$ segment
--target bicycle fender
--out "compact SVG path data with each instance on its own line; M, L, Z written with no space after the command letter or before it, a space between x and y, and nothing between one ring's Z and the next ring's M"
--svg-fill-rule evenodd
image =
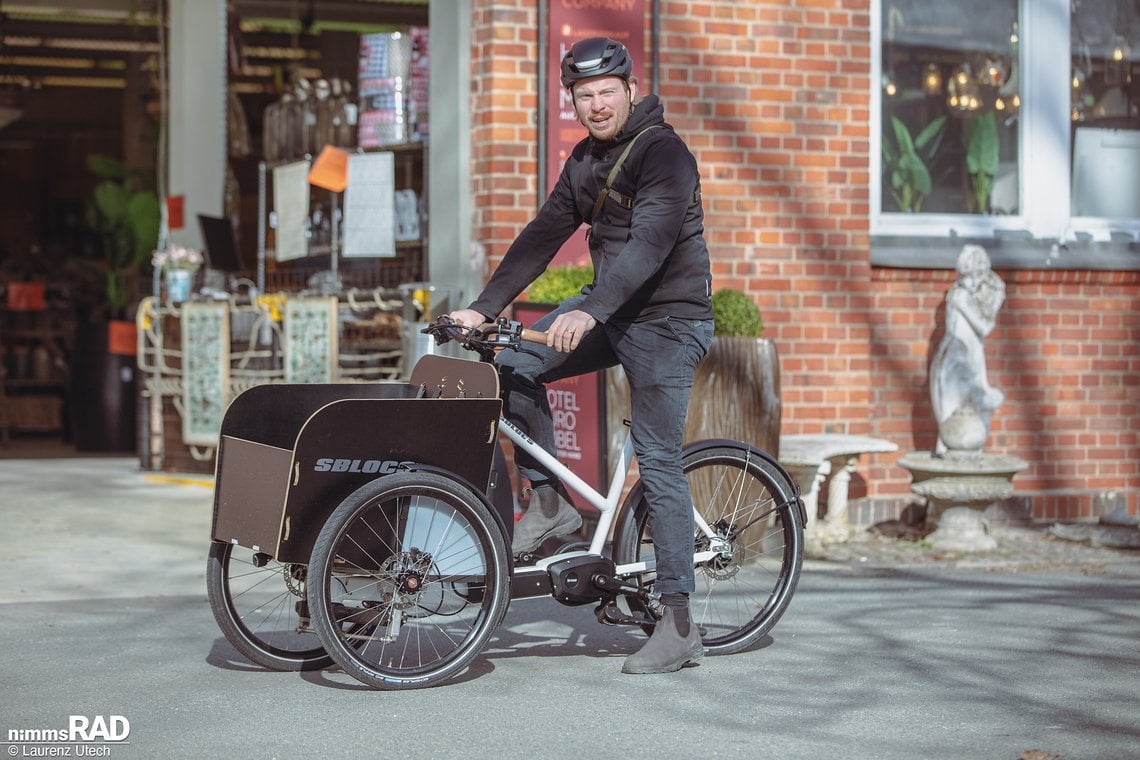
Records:
M784 478L794 499L801 518L801 525L806 525L807 517L806 508L800 496L799 486L777 459L768 452L750 444L735 439L705 439L685 444L682 449L682 458L694 453L717 448L731 448L747 450L750 454L762 459L773 465L776 471ZM634 519L635 506L644 498L642 482L639 478L623 502L614 529L613 535L620 536L627 523Z

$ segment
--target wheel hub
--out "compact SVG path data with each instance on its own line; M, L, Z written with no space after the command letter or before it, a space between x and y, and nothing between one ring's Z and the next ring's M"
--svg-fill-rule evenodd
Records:
M424 589L424 581L433 563L432 554L413 548L389 558L384 567L385 575L392 581L391 599L392 605L398 609L406 609L416 605Z
M706 575L716 580L725 580L733 577L739 572L739 563L736 559L738 548L733 541L737 537L735 529L722 519L718 521L711 526L717 533L712 539L699 535L696 543L698 551L714 550L718 553L701 566Z

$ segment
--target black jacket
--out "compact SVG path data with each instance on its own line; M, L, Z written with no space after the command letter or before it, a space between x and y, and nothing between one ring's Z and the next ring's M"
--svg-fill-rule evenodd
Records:
M590 224L589 244L595 277L580 308L601 323L641 321L663 316L711 320L709 255L703 235L703 219L696 162L679 136L664 121L662 107L654 94L636 104L627 124L614 140L601 143L589 137L577 144L569 157L550 196L508 250L505 257L472 308L492 319L543 272L564 242L583 223ZM615 192L634 201L632 211L610 197L594 220L592 210L609 173L630 140L647 127L656 126L638 139L612 185Z

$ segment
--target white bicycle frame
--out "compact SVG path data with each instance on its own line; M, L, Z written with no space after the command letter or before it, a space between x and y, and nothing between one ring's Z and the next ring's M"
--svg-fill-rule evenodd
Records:
M538 461L553 475L599 510L600 516L594 531L587 551L562 553L539 561L535 567L544 567L552 562L576 555L587 554L601 555L611 527L615 518L626 480L634 458L631 432L627 432L619 461L614 469L607 492L604 496L583 480L554 456L541 447L512 423L500 416L499 427L515 445ZM710 549L694 553L694 564L706 562L719 554L723 540L718 537L694 507L693 513L696 526L709 540ZM631 564L617 566L614 571L618 575L633 575L652 569L645 561Z

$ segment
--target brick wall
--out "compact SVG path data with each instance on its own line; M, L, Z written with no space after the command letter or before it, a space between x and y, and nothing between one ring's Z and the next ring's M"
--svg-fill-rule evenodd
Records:
M899 444L900 454L872 457L861 466L850 496L887 506L875 514L891 516L910 499L908 474L894 463L906 451L931 448L935 433L926 380L927 360L941 336L941 302L953 279L953 272L873 269L869 263L870 0L708 0L661 3L659 91L669 120L687 140L700 164L715 287L741 288L757 301L780 352L784 434L834 432L882 436ZM1015 481L1019 492L1032 496L1034 515L1042 519L1089 517L1104 507L1104 492L1115 492L1140 514L1140 357L1140 282L1121 273L1001 272L1009 292L997 328L987 344L991 382L1008 394L996 416L988 447L1025 458L1032 466ZM538 45L536 0L473 0L475 234L494 264L536 208L536 103Z
M500 260L510 243L537 209L537 133L536 128L538 61L537 7L534 0L512 0L505 2L473 0L472 41L472 160L474 211L474 242L484 246L492 266Z
M1006 393L1006 402L995 412L987 447L1024 458L1031 466L1015 480L1018 495L1031 497L1034 516L1040 519L1094 518L1124 502L1137 512L1137 486L1140 481L1140 273L1083 271L998 271L1008 290L996 327L986 341L987 373L991 383ZM932 449L937 431L929 402L928 361L943 335L943 299L955 276L951 271L875 270L872 387L872 431L907 450ZM867 471L880 496L908 494L908 482L894 466Z

